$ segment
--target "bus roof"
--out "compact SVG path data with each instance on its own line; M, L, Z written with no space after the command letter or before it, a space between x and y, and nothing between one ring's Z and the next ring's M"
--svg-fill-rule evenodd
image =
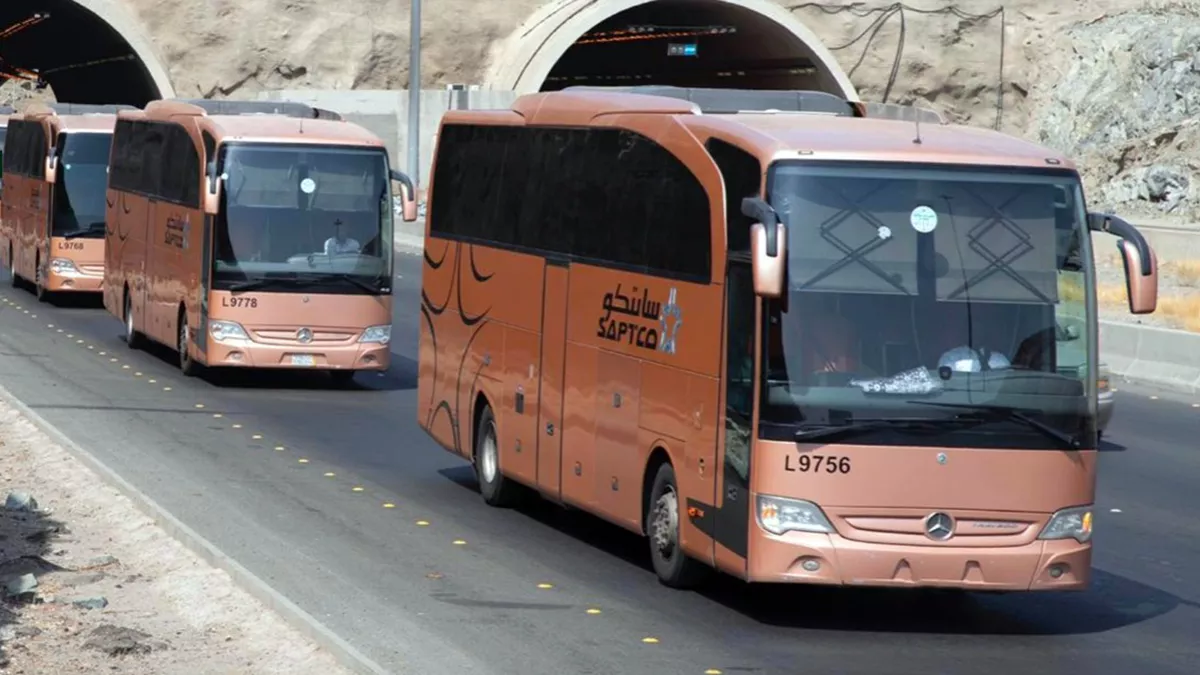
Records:
M53 103L31 105L22 112L11 115L9 119L29 121L41 121L47 118L54 118L59 132L87 131L102 132L111 132L114 126L117 112L121 110L138 110L134 107L121 105L98 105Z
M515 100L509 111L447 111L443 122L546 125L586 125L600 122L605 116L627 114L660 114L677 116L684 125L697 130L707 130L735 140L765 164L778 159L841 160L1039 167L1074 169L1074 164L1066 155L1029 141L988 129L948 124L935 112L903 105L845 102L865 117L837 111L830 95L817 92L748 92L739 90L695 90L661 87L596 87L527 94ZM791 100L791 109L777 107Z
M752 113L709 117L701 124L748 142L752 151L764 162L782 159L840 160L1062 168L1075 169L1074 163L1063 154L1032 142L989 129L947 124L929 124L897 119L829 117L804 117ZM699 119L686 121L690 126Z
M120 112L121 119L143 119L157 121L179 122L183 118L196 118L201 127L213 134L218 142L230 140L267 143L353 145L384 148L382 139L361 126L345 121L336 113L293 102L165 99L150 102L143 111Z

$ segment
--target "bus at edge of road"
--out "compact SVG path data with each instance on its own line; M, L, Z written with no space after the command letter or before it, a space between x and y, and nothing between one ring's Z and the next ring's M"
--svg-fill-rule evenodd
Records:
M3 184L2 175L3 149L7 134L8 120L11 115L15 114L15 109L9 105L0 105L0 265L8 266L7 253L10 234L3 216Z
M30 285L40 302L62 293L98 294L103 280L105 199L111 139L117 112L137 109L131 106L63 103L35 104L8 118L3 170L4 229L0 235L0 250L14 286Z
M116 124L107 201L107 258L103 296L106 309L124 322L127 344L136 349L145 338L176 350L182 373L193 376L202 367L325 370L341 382L361 371L386 371L390 362L394 229L393 180L400 183L403 220L416 220L415 188L406 175L390 169L383 140L332 112L293 102L154 100L142 111L121 113Z
M443 447L472 463L486 503L506 507L531 494L585 511L646 537L654 570L667 586L691 587L713 568L747 581L890 587L937 587L994 592L1086 589L1090 579L1097 458L1098 334L1092 231L1113 234L1124 261L1131 313L1151 313L1157 302L1157 258L1140 232L1119 217L1087 212L1080 178L1071 159L1044 147L993 131L924 120L822 93L632 87L578 88L520 96L508 110L447 111L441 122L429 189L422 286L417 415L420 426Z

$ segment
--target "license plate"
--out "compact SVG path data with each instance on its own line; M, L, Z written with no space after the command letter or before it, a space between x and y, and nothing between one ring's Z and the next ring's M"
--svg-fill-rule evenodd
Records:
M315 358L313 355L303 354L295 354L291 356L291 365L296 366L311 366L315 365Z

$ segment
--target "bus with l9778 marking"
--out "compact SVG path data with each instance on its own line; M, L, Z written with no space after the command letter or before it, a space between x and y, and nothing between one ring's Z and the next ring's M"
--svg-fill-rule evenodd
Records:
M203 367L323 370L344 381L363 371L386 371L390 362L394 232L393 179L401 184L404 220L416 220L415 187L405 175L390 169L385 145L377 136L333 113L296 103L196 100L151 101L143 112L121 112L116 124L107 201L107 261L104 288L105 308L125 323L127 344L135 348L144 338L175 349L181 371L190 376Z

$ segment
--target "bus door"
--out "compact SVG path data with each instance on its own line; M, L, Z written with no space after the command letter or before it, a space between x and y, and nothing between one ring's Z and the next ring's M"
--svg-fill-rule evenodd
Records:
M715 556L726 564L744 566L747 552L751 512L749 485L757 368L755 364L755 351L761 343L757 314L758 298L754 291L750 262L731 257L727 271L724 315L726 354L723 400L724 406L723 461L716 487L716 514L714 526ZM741 559L736 561L722 554L721 547ZM765 361L766 353L760 357Z
M564 390L569 278L569 264L567 260L548 257L544 269L544 280L539 373L540 377L538 416L537 483L540 490L556 498L560 497L562 478L562 463L561 459L564 403Z

